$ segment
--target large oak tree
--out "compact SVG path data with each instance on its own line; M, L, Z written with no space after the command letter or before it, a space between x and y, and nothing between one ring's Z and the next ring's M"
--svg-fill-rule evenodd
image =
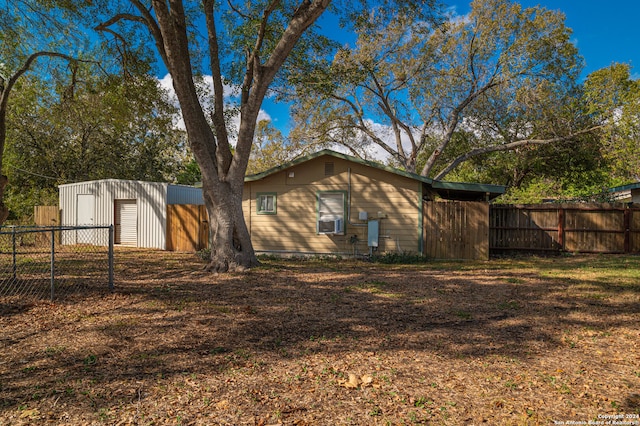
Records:
M138 42L139 28L145 29L172 78L175 92L179 101L190 145L202 174L204 200L208 212L212 247L210 270L219 271L242 269L256 265L257 261L243 216L242 195L244 178L250 156L260 108L272 85L288 60L305 61L314 49L322 47L318 37L310 37L308 30L329 7L332 0L264 0L251 2L203 0L197 4L174 0L124 1L118 2L93 3L93 10L105 18L95 28L113 37L118 52L127 52L127 47ZM203 107L193 77L205 71L213 76L213 100L210 108ZM239 86L238 105L230 108L225 101L223 87L229 79ZM231 138L227 122L233 111L239 114L240 122L235 135L235 148L231 149ZM420 8L429 1L412 2L395 0L394 4L401 10L418 3ZM342 3L352 11L364 11L366 1ZM379 0L377 13L385 14L397 8ZM197 48L197 39L203 40L202 49Z
M96 27L100 30L109 31L125 43L129 42L116 26L125 22L143 25L151 36L158 53L172 78L174 90L179 101L190 145L202 173L203 193L209 219L212 248L209 270L224 271L252 267L258 263L243 216L242 203L243 183L261 105L274 78L304 33L329 6L330 0L303 1L298 3L276 1L256 2L251 6L230 3L225 7L213 0L203 0L198 10L187 10L181 0L153 0L149 2L130 0L131 8L119 10ZM225 39L233 27L221 24L223 16L235 22L239 38L244 38L244 73L240 91L240 119L235 150L231 150L229 133L227 127L223 68L225 64L224 49L232 46ZM204 23L203 29L206 33L205 63L213 78L213 106L209 118L200 100L194 77L200 66L191 62L200 56L192 55L193 49L190 30L196 26L195 19L201 19Z
M509 0L474 0L469 15L463 17L453 16L430 25L412 15L399 14L390 25L374 25L359 32L356 45L341 48L329 65L298 76L300 102L295 110L298 127L293 135L321 143L339 143L361 156L373 146L386 153L392 163L409 171L442 179L459 164L476 156L501 151L523 149L535 145L560 143L594 129L579 118L579 110L574 107L574 94L582 62L561 13L540 7L526 8ZM456 135L463 131L475 136L464 140L475 142L461 152L462 145L456 145Z

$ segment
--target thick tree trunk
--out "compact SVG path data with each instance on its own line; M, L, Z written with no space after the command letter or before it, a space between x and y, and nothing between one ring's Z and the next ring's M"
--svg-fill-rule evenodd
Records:
M209 217L209 222L211 250L211 259L205 270L216 272L224 272L243 271L259 264L254 252L249 233L244 219L242 207L242 185L238 188L224 182L219 182L215 188L204 188L205 203Z
M330 0L303 1L293 12L290 21L266 59L261 57L269 19L281 2L272 1L263 12L253 51L248 52L245 76L242 85L240 124L234 153L230 151L225 119L225 106L218 45L218 34L214 17L216 2L209 0L203 2L209 47L211 70L215 88L213 118L214 130L210 126L194 83L187 30L187 16L181 0L164 1L151 0L151 10L141 2L133 2L142 16L119 14L96 28L107 31L110 26L122 20L131 20L144 23L155 40L158 51L172 77L174 90L179 101L190 146L202 172L204 202L209 215L210 236L212 251L208 270L219 272L243 270L258 264L244 219L242 208L242 196L244 177L252 146L257 117L263 100L271 83L303 33L328 7Z

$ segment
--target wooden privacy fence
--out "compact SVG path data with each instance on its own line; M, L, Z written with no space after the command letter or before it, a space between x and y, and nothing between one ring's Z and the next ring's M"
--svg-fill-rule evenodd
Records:
M34 206L34 224L37 226L44 226L48 227L61 225L61 212L58 206ZM47 240L48 240L49 236L43 233L33 233L33 235L37 244L41 244ZM55 240L58 244L61 240L61 232L55 232Z
M201 205L167 205L167 231L166 250L173 251L195 252L204 249L208 247L208 231L207 214L205 206Z
M631 207L621 204L543 204L541 205L492 205L490 209L490 239L489 243L492 254L498 254L519 251L544 252L623 253L640 253L640 207Z
M438 259L470 259L487 260L489 256L489 204L485 202L466 202L456 201L454 202L425 202L424 207L424 219L423 223L424 229L424 252L427 257Z
M61 220L60 209L56 206L34 206L34 224L38 226L61 226Z

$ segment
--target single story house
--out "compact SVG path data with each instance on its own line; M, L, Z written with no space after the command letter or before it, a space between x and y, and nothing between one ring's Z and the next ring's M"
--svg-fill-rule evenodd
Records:
M167 244L167 206L174 204L193 204L200 205L204 203L201 189L189 186L165 183L112 179L99 180L59 185L59 205L61 212L61 226L99 225L114 225L115 243L125 245L165 250ZM79 241L68 241L69 244L90 242L90 231L77 233L71 237Z
M392 252L430 254L426 249L428 243L436 239L472 239L467 241L458 241L459 245L467 245L465 255L450 254L446 257L471 258L488 258L488 202L505 192L504 186L439 181L329 150L324 150L245 178L243 206L246 221L256 253L277 253L290 255L325 254L351 255ZM447 227L467 228L459 231L472 237L454 237L442 235L432 225L458 213L455 208L429 216L433 210L424 206L438 199L474 202L481 207L480 215L459 217L456 225L446 224Z
M489 201L504 193L505 187L494 185L439 181L325 149L244 179L243 211L256 252L295 255L315 254L354 255L393 252L423 254L438 258L488 258ZM173 184L111 179L59 185L59 203L62 226L89 225L115 225L115 244L158 249L196 250L206 245L207 220L201 188ZM102 241L90 241L92 233L84 230L71 234L69 244L83 243L106 244ZM455 200L457 203L442 203L435 200Z

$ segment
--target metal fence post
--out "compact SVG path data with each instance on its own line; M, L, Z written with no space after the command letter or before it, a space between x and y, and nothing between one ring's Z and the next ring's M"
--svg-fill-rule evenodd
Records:
M51 271L51 299L53 302L55 295L55 240L55 232L53 228L51 231L51 267L50 265Z
M114 226L110 224L109 229L109 247L108 251L109 275L109 287L110 291L114 291Z
M16 244L16 232L15 227L16 226L12 227L12 277L14 282L18 281L17 280L17 256L16 249L17 251Z

